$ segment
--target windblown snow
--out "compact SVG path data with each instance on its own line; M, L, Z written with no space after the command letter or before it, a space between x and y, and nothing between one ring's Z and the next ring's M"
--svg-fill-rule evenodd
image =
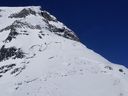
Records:
M56 18L46 11L41 11L41 8L37 6L30 6L26 7L0 7L0 96L128 96L128 69L121 65L111 63L100 55L89 49L79 41L79 39L74 32L67 27L62 23L57 20Z

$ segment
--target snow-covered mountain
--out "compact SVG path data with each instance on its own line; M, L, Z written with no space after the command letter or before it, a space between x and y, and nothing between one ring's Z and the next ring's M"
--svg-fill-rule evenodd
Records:
M98 54L87 48L87 47L80 43L79 39L72 30L68 28L62 23L58 21L55 17L51 15L46 11L41 11L39 6L29 6L27 7L0 7L0 96L128 96L128 69L121 65L113 64Z

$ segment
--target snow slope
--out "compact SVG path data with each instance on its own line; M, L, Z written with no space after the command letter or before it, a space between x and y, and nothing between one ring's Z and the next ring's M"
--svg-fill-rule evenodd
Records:
M27 7L0 7L0 96L128 96L128 70L123 66L117 64L113 64L98 54L89 49L85 46L79 42L79 38L77 37L73 31L66 27L63 23L59 22L56 18L49 13L45 11L41 11L39 6L29 6Z

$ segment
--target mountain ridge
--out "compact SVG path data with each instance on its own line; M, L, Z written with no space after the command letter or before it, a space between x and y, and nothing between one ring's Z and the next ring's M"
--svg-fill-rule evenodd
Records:
M1 91L0 96L127 96L128 94L128 78L127 80L128 74L128 70L123 66L114 64L107 60L105 58L91 50L81 43L79 39L74 32L62 23L57 20L58 19L46 11L42 11L40 7L30 6L28 7L0 7L0 67L0 85L1 85L0 89Z

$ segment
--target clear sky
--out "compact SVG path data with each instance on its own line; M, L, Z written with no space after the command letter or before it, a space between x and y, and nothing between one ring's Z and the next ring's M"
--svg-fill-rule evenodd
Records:
M41 5L43 9L48 11L52 14L56 16L58 19L64 23L76 33L79 37L82 43L84 43L87 47L92 49L103 56L107 59L115 63L123 64L124 65L128 67L128 1L126 0L77 0L0 0L0 6L18 6L37 5Z

